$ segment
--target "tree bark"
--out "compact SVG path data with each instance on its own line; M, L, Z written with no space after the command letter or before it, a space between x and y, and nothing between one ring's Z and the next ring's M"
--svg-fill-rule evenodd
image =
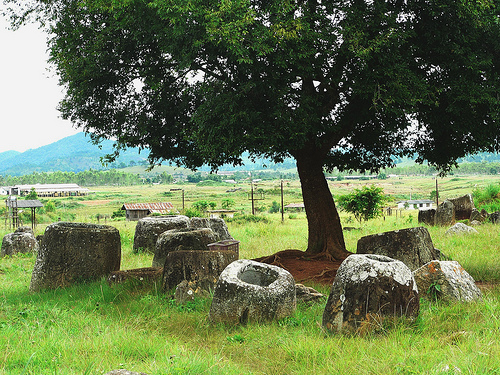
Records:
M312 255L326 254L336 260L344 260L350 253L346 250L341 222L331 193L324 175L323 168L322 157L316 152L308 150L304 150L295 154L298 172L301 183L302 194L308 223L308 247L306 252Z

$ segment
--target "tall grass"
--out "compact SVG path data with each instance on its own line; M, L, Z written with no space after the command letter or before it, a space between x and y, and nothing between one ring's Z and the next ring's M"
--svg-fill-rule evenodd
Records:
M434 245L451 258L460 262L474 278L493 283L483 293L483 301L466 304L450 304L422 301L419 318L413 323L397 321L380 324L363 336L350 336L326 333L320 325L326 300L312 305L300 304L293 316L272 323L241 326L211 325L207 319L211 298L201 298L185 305L177 305L170 297L154 288L139 289L124 285L109 286L105 280L75 285L71 287L33 294L27 292L35 259L35 254L19 255L0 259L0 374L102 374L114 369L123 368L152 375L169 374L353 374L500 374L500 315L499 226L488 224L476 228L480 233L473 235L449 236L445 234L446 228L428 227ZM266 215L267 223L227 223L231 234L240 241L240 255L244 258L263 256L288 248L305 250L307 243L307 224L304 214L300 213L290 219L287 215L282 223L280 214ZM365 235L419 225L414 212L401 217L388 217L369 221L344 234L348 250L355 252L358 239ZM118 227L122 243L122 270L151 266L152 254L132 253L135 223L118 220L110 220L106 223ZM80 221L90 221L80 207L72 211ZM345 226L355 226L346 215L340 214ZM327 295L330 285L313 285ZM44 225L39 225L36 233L43 233ZM0 229L1 237L9 231ZM118 208L109 206L110 213Z

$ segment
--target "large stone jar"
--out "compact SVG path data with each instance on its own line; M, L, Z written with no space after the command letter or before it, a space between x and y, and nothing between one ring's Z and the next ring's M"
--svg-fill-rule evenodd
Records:
M339 268L332 287L323 315L323 325L327 330L336 332L345 331L357 332L361 333L365 330L370 330L377 327L385 317L407 317L411 319L415 318L419 312L419 297L417 287L411 271L403 262L385 256L369 254L367 255L353 254L344 261Z
M60 222L47 226L35 263L30 286L30 291L38 291L42 289L64 287L80 281L95 280L108 275L109 273L120 269L121 253L121 242L119 232L116 228L110 226L81 223Z
M228 265L221 274L215 288L213 299L209 314L209 320L214 323L223 323L235 325L240 324L244 325L249 321L260 322L278 320L294 313L296 306L295 282L291 274L282 268L249 260L244 259L235 261Z

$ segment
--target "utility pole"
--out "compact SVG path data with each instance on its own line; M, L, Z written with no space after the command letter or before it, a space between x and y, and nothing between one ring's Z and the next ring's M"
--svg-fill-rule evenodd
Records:
M281 210L282 222L284 222L284 191L283 180L281 180Z
M438 184L438 177L436 177L436 209L439 205L439 199Z
M171 188L170 191L182 191L182 209L184 212L185 206L185 193L184 189L178 188Z
M255 215L254 197L254 192L253 181L251 183L251 201L252 211L252 215Z

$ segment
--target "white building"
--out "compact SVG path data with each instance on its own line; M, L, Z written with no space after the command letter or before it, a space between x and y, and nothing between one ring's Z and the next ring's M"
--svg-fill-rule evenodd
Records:
M412 209L425 210L432 209L433 207L434 201L425 199L420 199L422 200L409 200L401 201L397 202L398 206L398 209Z
M72 183L68 184L46 184L24 185L18 185L11 187L9 194L14 195L18 195L22 196L30 193L33 188L36 192L38 197L55 197L78 196L83 196L89 194L89 189L81 187L79 185Z

